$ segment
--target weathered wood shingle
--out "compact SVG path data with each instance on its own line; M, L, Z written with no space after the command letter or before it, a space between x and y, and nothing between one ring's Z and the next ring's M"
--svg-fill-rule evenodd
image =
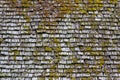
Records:
M120 52L120 2L119 0L0 0L0 80L46 80L77 80L120 80L120 58L119 60Z

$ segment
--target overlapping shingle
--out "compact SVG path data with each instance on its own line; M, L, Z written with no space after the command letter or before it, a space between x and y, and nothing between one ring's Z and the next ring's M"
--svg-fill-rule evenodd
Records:
M59 80L63 79L64 80L120 80L120 64L119 60L120 48L120 12L119 14L120 8L120 0L63 0L65 1L59 0L0 0L0 79L3 80L55 80L53 79Z

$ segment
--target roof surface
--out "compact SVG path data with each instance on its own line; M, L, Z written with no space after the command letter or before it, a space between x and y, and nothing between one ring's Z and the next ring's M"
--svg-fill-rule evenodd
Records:
M0 0L0 80L57 80L120 80L120 0Z

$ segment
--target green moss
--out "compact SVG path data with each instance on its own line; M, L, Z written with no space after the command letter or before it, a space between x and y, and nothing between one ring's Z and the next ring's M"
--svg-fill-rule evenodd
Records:
M73 63L77 63L78 61L78 59L73 56L72 59Z
M56 52L61 52L61 50L62 52L61 47L55 47L54 50Z
M30 17L26 15L26 17L25 15L26 22L30 22L31 20L31 18Z
M45 77L41 77L37 80L45 80Z
M16 0L12 0L13 3L16 3L18 1Z
M84 76L83 78L80 79L83 80L94 80L89 77L87 78L88 77L85 78Z
M96 4L102 3L102 0L88 0L89 3L98 3Z
M31 31L29 26L24 26L24 28L26 31L26 33L30 33Z
M83 26L81 26L80 25L79 30L83 30Z
M0 77L6 77L7 75L7 73L1 72L0 73Z
M27 13L25 11L22 11L21 13L24 17Z
M29 29L28 30L27 29L25 33L27 34L30 34L31 32L31 30Z
M74 53L75 49L74 47L70 47L71 51L73 51Z
M71 80L76 80L76 78L74 77L72 77Z
M101 0L88 0L89 5L88 3L86 6L86 11L89 11L87 12L92 11L99 11L103 6L103 1ZM91 14L94 15L94 14L95 13Z
M30 0L21 0L22 3L26 3Z
M60 49L60 43L59 39L55 38L54 37L53 41Z
M0 43L1 43L5 40L3 38L0 38Z
M17 57L20 53L20 51L18 50L13 50L9 52L14 53L14 57L13 55L14 58L14 61L16 61L16 55Z
M25 29L29 29L29 26L24 26Z
M38 62L38 50L35 50L33 54L34 56L34 61L37 62Z
M73 68L68 68L64 70L66 71L64 72L68 73L72 73L73 72Z
M22 7L27 8L25 7L30 7L32 5L30 4L22 4Z
M87 11L82 9L78 10L81 12L79 13L86 14L87 12Z
M102 57L99 62L100 62L100 66L104 65L104 59Z
M90 52L91 55L100 55L100 52Z
M38 29L43 29L43 26L38 26Z
M79 4L81 0L75 0L73 1L77 4Z
M51 52L52 50L52 48L50 47L45 47L45 51L47 52Z
M11 52L15 54L15 55L19 55L20 51L18 50L12 50Z
M109 0L111 4L112 3L117 3L119 1L117 0Z
M53 42L58 43L59 41L56 37L55 39L54 37Z
M30 7L34 7L30 0L21 0L21 4L22 2L21 6L22 8L26 8L26 9Z
M49 76L50 76L49 80L57 80L59 78L56 72L51 72Z
M62 51L61 48L60 44L59 39L55 38L54 37L53 42L58 46L54 47L54 51L57 52L61 52Z
M104 47L108 46L110 43L109 41L105 41L107 42L103 42L100 44Z
M92 51L92 47L88 46L90 47L86 47L85 51Z

